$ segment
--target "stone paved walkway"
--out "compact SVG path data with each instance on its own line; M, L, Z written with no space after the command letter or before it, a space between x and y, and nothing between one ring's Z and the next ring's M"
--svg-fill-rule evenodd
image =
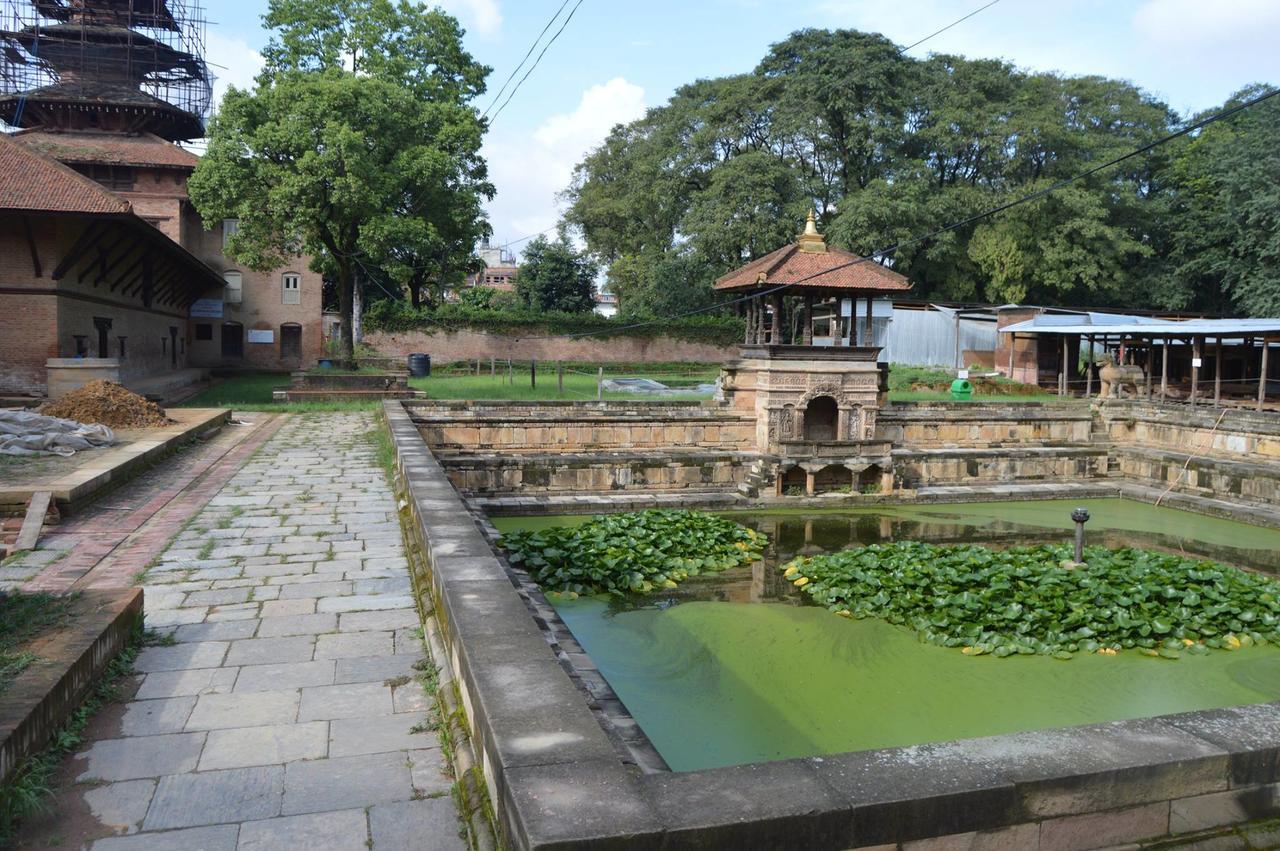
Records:
M166 547L167 543L280 424L276 417L253 413L241 424L225 426L209 440L181 450L59 524L44 529L37 549L8 560L0 568L0 588L20 587L28 591L60 591L85 587L130 587L136 574Z
M393 496L367 436L375 421L367 414L292 416L208 503L165 551L145 581L148 626L171 634L175 644L145 648L136 660L141 684L109 732L78 753L72 772L86 807L106 832L125 834L92 841L92 851L267 849L465 849L439 741L427 727L429 702L419 677L429 671L412 597ZM40 838L27 835L23 845L37 846Z

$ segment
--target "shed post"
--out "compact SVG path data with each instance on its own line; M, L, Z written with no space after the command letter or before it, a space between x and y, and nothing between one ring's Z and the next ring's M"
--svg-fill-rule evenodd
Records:
M958 309L955 314L954 330L955 338L955 368L958 371L964 368L962 361L960 314Z
M1222 339L1220 336L1215 338L1215 359L1214 382L1214 405L1218 407L1221 403L1222 375Z
M1192 406L1196 406L1198 395L1198 387L1200 366L1199 366L1202 356L1202 337L1194 335L1193 340L1190 403Z
M771 298L772 304L772 319L770 336L769 340L770 344L775 345L781 344L782 338L782 298L780 294L775 293Z
M1161 364L1162 374L1160 394L1161 402L1166 401L1167 397L1168 383L1168 366L1169 344L1169 339L1167 336L1162 338L1162 345Z
M1010 332L1009 334L1008 377L1010 380L1014 380L1015 353L1016 343L1016 332Z
M804 321L802 335L802 344L807 346L813 344L813 329L814 325L813 318L814 299L812 294L806 293L804 297Z
M1147 341L1145 363L1145 399L1149 401L1152 394L1152 388L1154 360L1154 340L1148 337Z
M1257 411L1262 411L1265 403L1267 384L1268 358L1270 339L1264 336L1262 339L1261 368L1259 379L1259 383L1257 405Z
M1059 396L1067 397L1068 391L1068 340L1065 334L1062 337L1062 344L1061 359L1059 379Z

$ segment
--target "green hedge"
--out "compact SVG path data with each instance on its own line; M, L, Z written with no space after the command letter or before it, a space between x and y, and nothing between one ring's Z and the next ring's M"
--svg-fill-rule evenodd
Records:
M632 328L626 327L635 320L602 317L594 313L543 313L482 309L462 304L444 305L432 311L414 309L405 302L386 300L377 302L363 315L365 330L396 332L415 330L430 334L462 329L514 337L594 332L604 338L622 336L643 338L668 337L716 346L730 346L741 342L744 332L743 321L737 317L705 315L694 316Z

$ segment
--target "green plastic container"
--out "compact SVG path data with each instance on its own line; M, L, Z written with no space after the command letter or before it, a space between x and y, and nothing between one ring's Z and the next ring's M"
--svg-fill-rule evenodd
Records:
M957 379L952 382L950 391L953 399L960 400L967 400L971 399L973 392L973 387L969 380L963 379Z

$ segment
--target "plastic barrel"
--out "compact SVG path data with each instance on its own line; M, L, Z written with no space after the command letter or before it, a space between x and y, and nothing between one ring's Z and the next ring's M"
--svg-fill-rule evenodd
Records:
M957 379L952 382L950 391L953 398L959 400L967 400L972 397L973 387L969 380L961 379Z
M410 376L415 377L426 377L431 375L431 358L429 354L423 353L410 353L407 359Z

